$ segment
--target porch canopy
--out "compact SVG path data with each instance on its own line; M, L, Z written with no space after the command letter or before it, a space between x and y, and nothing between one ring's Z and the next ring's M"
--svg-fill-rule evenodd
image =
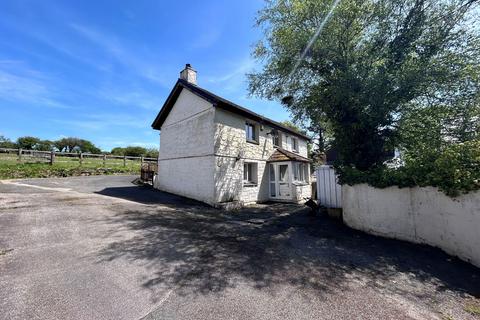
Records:
M304 162L309 163L313 161L309 159L301 156L295 153L285 150L281 148L277 148L274 152L267 160L267 162L274 162L291 161Z

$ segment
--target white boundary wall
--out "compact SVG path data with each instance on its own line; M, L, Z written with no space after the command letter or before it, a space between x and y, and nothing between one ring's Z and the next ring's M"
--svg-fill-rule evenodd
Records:
M320 204L328 208L342 208L342 186L338 184L338 180L335 171L333 167L328 165L322 165L316 169L317 191L317 196Z
M343 185L343 220L350 227L373 234L419 243L424 243L440 248L450 254L458 257L480 267L480 192L475 192L453 198L447 196L437 189L432 187L399 188L393 187L382 189L375 188L365 184L361 184L353 186Z

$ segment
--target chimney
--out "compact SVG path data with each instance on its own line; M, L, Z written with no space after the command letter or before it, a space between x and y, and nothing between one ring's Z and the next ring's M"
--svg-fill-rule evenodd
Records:
M187 63L185 67L180 73L180 78L186 81L195 85L197 84L197 72L192 68L190 64Z

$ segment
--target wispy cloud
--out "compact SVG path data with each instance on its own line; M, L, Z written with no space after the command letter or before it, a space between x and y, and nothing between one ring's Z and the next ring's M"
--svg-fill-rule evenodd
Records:
M150 118L118 113L91 113L93 114L79 115L75 120L63 119L52 119L52 121L66 125L68 125L78 129L82 129L90 131L107 131L114 127L121 127L127 129L143 129L150 124L151 120Z
M219 38L221 34L221 29L216 27L210 27L199 35L195 37L195 38L191 44L191 48L194 49L202 49L211 47Z
M147 58L139 56L139 52L132 53L129 49L121 43L117 37L98 30L89 26L73 23L69 26L80 35L87 39L103 50L116 60L116 62L128 68L128 69L144 78L168 88L170 82L166 77L164 72L158 68L156 64L151 61Z
M139 107L143 109L150 110L158 110L161 108L163 101L166 98L162 96L157 96L153 95L146 91L142 89L136 88L129 88L128 90L124 90L119 88L104 88L98 91L98 96L102 98L115 103L116 104L133 107Z
M47 76L35 70L26 67L22 61L8 60L0 60L0 99L12 102L25 102L36 106L40 106L58 108L69 108L69 107L55 98L55 90L50 80Z

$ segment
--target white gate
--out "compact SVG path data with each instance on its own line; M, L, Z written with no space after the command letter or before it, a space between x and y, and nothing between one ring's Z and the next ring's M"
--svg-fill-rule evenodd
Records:
M342 208L342 190L341 185L338 184L337 177L335 171L333 167L328 165L323 165L316 169L317 189L317 196L320 204L328 208Z

